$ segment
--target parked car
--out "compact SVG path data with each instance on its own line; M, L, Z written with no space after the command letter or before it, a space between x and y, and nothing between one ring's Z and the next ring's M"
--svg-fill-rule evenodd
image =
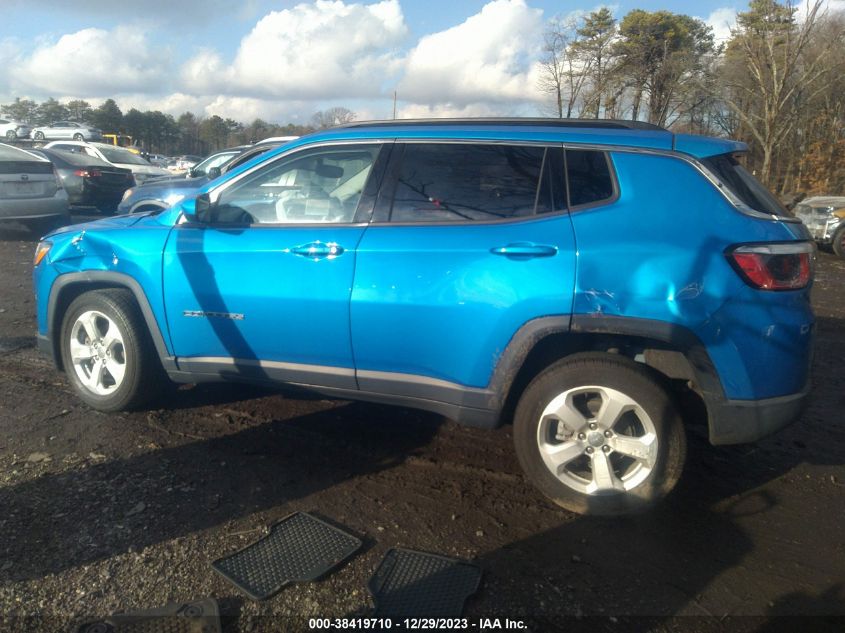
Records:
M272 144L277 146L301 138L298 136L279 136L275 137L270 137L257 141L254 145Z
M159 154L150 154L146 160L155 166L165 168L169 160L169 157Z
M43 156L52 163L61 180L70 204L74 206L95 207L101 211L113 213L117 207L125 191L135 184L131 169L120 168L87 154L47 149L37 149L30 152Z
M165 211L122 216L54 232L38 245L35 272L39 345L65 371L76 394L95 410L114 411L146 403L165 376L176 382L234 381L297 385L329 396L403 405L436 412L465 424L492 427L512 421L516 454L531 482L554 502L576 512L612 514L638 510L665 496L682 476L687 430L703 411L711 444L752 442L796 420L808 395L814 322L809 299L815 248L807 231L734 159L747 145L729 140L676 134L641 122L528 120L358 122L303 137L226 172Z
M19 138L29 138L32 129L27 125L7 118L0 118L0 137L13 141Z
M136 183L140 184L150 178L169 175L167 170L152 165L141 157L123 148L116 147L110 144L100 143L90 143L74 141L55 141L43 146L47 149L86 154L109 163L117 167L129 169L132 173Z
M9 145L0 143L0 220L5 221L11 220L25 225L34 232L41 234L48 232L53 228L69 222L69 212L68 197L51 163L45 159Z
M277 146L277 144L268 143L260 145L246 146L224 151L211 156L190 170L187 176L174 176L150 179L143 184L126 191L118 207L118 213L134 213L165 209L186 196L198 191L204 184L231 169Z
M201 157L190 155L185 155L176 157L168 163L167 168L169 171L177 173L184 173L203 160Z
M836 255L845 258L845 196L819 196L805 199L796 206L795 213L808 229L813 239L819 244L831 246Z
M102 139L102 132L89 124L67 121L52 122L49 126L39 126L32 129L32 138L36 140L70 139L78 141L96 141Z

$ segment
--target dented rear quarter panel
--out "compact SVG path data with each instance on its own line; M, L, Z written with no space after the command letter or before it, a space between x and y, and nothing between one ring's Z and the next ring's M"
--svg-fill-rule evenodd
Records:
M615 316L657 320L683 326L695 333L707 349L719 373L726 397L733 399L758 399L794 393L802 390L807 378L806 359L813 318L809 305L809 289L789 292L769 292L750 289L728 263L724 251L737 243L795 240L797 235L785 223L750 217L736 210L714 185L689 162L676 157L617 151L611 155L622 194L614 204L572 212L578 255L573 314L589 316ZM772 362L779 362L780 371L771 371Z

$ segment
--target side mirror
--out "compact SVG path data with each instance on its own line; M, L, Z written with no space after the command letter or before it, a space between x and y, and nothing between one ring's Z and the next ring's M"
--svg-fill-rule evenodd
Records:
M184 200L181 204L181 210L185 218L190 222L206 223L211 223L216 210L216 205L212 203L208 194L204 192L193 199Z
M210 223L214 220L216 213L216 204L211 202L209 195L206 192L196 197L195 202L195 215L198 222L205 223Z
M220 167L213 167L208 170L207 174L206 174L209 179L214 179L221 175L221 171Z

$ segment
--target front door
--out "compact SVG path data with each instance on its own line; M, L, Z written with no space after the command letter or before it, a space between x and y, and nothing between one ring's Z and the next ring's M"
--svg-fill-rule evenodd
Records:
M349 305L357 246L367 223L359 214L365 189L376 176L373 167L382 148L379 144L333 145L298 150L238 176L211 193L216 218L208 224L186 223L174 228L164 254L164 289L167 317L173 347L180 366L190 371L275 380L353 388L355 384L349 328Z

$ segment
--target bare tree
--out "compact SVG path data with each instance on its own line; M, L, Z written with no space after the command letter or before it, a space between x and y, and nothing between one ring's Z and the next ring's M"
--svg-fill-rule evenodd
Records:
M322 129L339 125L353 121L356 117L355 113L343 107L333 107L326 110L316 112L312 117L310 125L316 129Z
M720 97L741 122L742 126L757 143L762 154L759 176L769 186L774 186L773 163L778 148L797 124L800 102L808 102L827 88L826 79L840 68L830 63L832 49L842 46L842 34L828 34L824 42L819 42L823 0L815 0L808 6L806 15L800 24L795 18L796 8L791 4L781 4L774 0L751 0L749 11L739 14L736 29L728 46L722 71L724 82L720 89ZM812 41L821 44L812 47Z
M555 19L549 23L544 34L543 55L540 62L541 73L538 86L540 90L551 95L554 101L556 115L560 118L571 118L590 69L590 60L582 61L573 45L577 39L577 22L573 19L565 20Z

